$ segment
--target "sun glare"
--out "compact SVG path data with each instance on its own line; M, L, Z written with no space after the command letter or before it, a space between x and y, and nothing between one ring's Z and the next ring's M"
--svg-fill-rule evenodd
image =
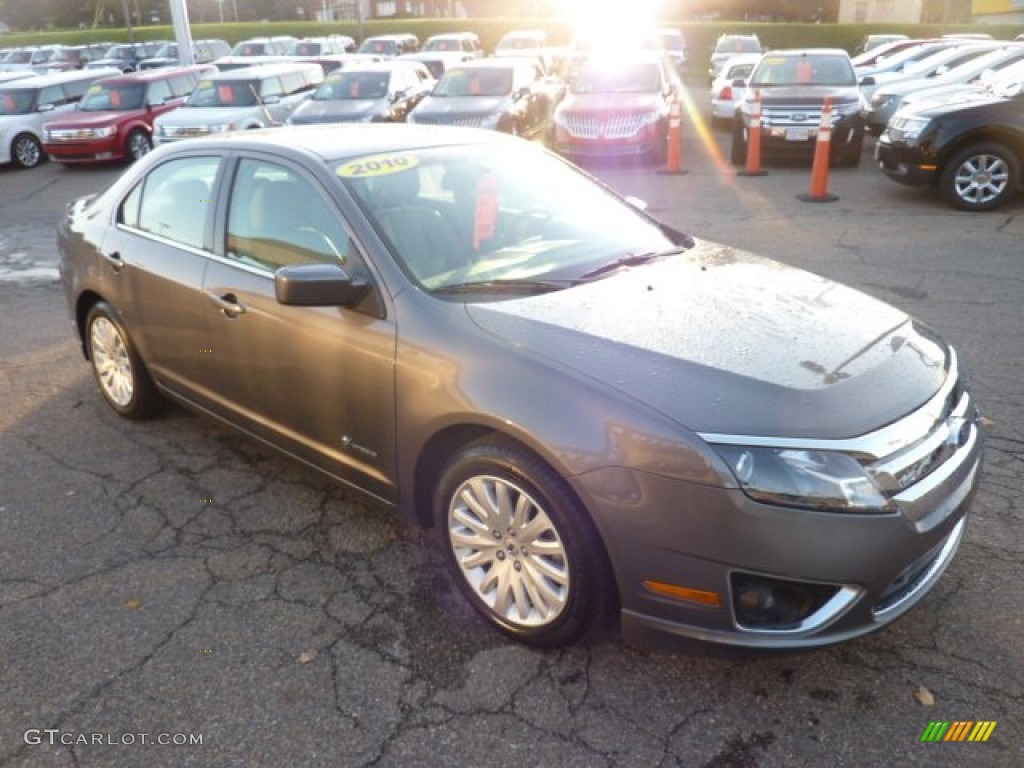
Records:
M658 0L635 0L627 5L618 0L562 0L565 17L572 23L574 39L586 42L591 49L622 47L623 40L632 37L639 38L654 29Z

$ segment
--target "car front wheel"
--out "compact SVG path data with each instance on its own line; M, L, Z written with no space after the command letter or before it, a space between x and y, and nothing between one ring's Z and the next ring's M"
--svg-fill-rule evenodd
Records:
M1012 151L998 143L983 143L966 148L952 158L945 166L940 179L940 189L949 202L956 207L968 211L982 211L994 209L1002 205L1017 191L1020 181L1019 161Z
M153 414L160 398L143 363L124 328L111 307L104 302L98 302L88 313L85 325L85 337L89 358L95 378L105 399L118 414L128 419L141 419Z
M128 155L133 161L139 159L150 152L152 148L152 144L149 136L142 130L137 129L132 131L127 140Z
M452 458L441 476L435 501L435 523L441 535L445 558L463 595L488 622L513 639L535 647L556 647L583 639L605 623L615 599L615 589L604 547L591 521L563 480L543 461L513 441L495 437L474 442Z

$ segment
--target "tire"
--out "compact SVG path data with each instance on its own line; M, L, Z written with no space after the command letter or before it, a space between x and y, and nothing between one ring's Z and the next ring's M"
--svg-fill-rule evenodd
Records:
M152 142L148 134L144 131L140 129L135 129L128 135L126 143L126 154L132 161L136 161L147 154L152 150Z
M474 442L452 457L440 478L434 504L434 517L446 560L459 589L479 614L505 635L532 647L557 647L583 640L607 623L616 594L605 549L595 527L567 485L547 464L518 444L499 436Z
M99 302L91 308L86 318L84 331L89 360L100 391L110 406L122 417L137 420L150 416L157 410L159 396L150 376L123 326L111 306L104 302Z
M1006 203L1018 190L1020 182L1020 164L1014 153L1004 145L996 143L981 143L964 148L944 164L939 181L940 191L953 206L965 211L985 211L994 209Z
M742 166L746 164L748 147L746 138L744 134L744 128L742 118L736 118L733 122L732 139L730 157L731 162L735 166Z
M863 152L863 145L864 137L863 133L858 133L852 140L851 144L837 153L834 164L838 167L851 168L857 168L860 164Z
M40 165L46 157L39 139L30 133L23 133L15 137L11 145L11 160L18 168L31 168Z

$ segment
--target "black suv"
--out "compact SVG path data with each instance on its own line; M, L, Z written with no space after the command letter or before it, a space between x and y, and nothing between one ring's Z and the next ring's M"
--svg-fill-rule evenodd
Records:
M962 210L981 211L994 209L1006 203L1020 189L1022 165L1024 161L1024 95L1020 81L1008 85L999 93L979 90L953 100L919 101L896 112L876 145L875 156L883 172L894 181L913 186L935 185L952 205Z
M750 125L757 94L761 99L761 146L765 155L813 155L826 97L831 99L831 164L850 167L859 166L864 138L863 101L849 54L841 49L789 49L770 51L763 56L751 74L734 120L731 157L733 164L741 165L746 162Z

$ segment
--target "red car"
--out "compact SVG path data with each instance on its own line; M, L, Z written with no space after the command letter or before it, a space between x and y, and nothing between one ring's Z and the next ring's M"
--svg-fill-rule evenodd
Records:
M108 77L96 82L86 93L75 112L46 123L43 128L43 147L52 160L63 163L89 163L127 159L135 160L149 152L152 147L153 123L156 117L180 106L201 79L217 71L210 65L164 68Z
M609 59L593 57L584 62L571 83L568 93L554 114L554 148L561 154L572 158L602 156L635 156L652 158L656 163L664 161L667 149L669 114L672 103L680 99L680 86L678 76L670 59L660 53L640 54Z

